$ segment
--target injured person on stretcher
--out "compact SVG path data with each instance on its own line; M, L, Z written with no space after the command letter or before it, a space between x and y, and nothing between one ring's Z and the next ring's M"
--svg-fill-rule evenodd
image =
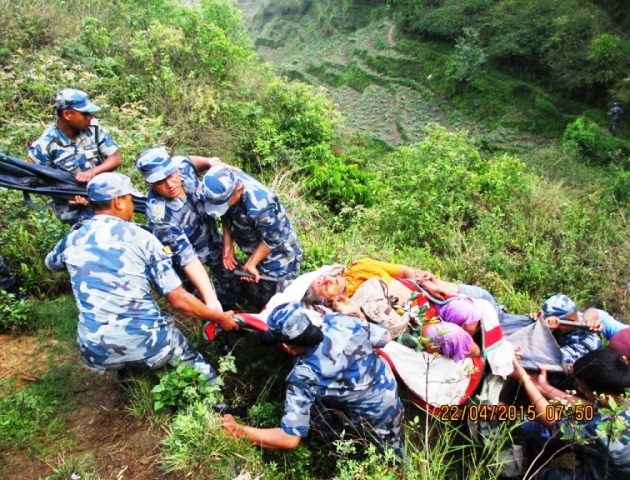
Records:
M336 309L354 309L354 314L366 318L381 318L378 322L392 332L392 337L399 336L399 340L389 342L377 352L387 361L399 380L405 384L421 408L433 409L442 405L458 405L468 400L483 380L491 378L506 378L513 370L514 346L504 338L501 322L501 311L490 294L479 287L440 281L428 273L407 267L365 259L354 263L346 270L356 276L350 277L341 266L326 265L298 277L281 292L276 293L261 312L238 314L242 327L265 332L270 312L280 305L292 302L302 302L305 313L314 325L320 326L325 315ZM463 357L455 360L454 356L440 355L426 348L417 327L410 334L406 331L414 316L426 315L429 305L434 313L439 309L442 315L460 316L461 324L438 321L437 325L453 325L458 331L458 335L473 344L471 335L461 326L479 328L479 332L474 335L478 342L475 346L482 352L482 356L471 356L471 351L456 345L443 335L436 343L446 340L441 348L446 352L463 352ZM417 296L421 286L432 305L421 304ZM371 301L370 283L380 290L380 300ZM349 296L361 306L360 310L339 299ZM491 402L498 401L498 392L487 391ZM465 306L458 312L456 306ZM322 293L320 298L313 290ZM205 332L210 339L212 332ZM406 303L409 311L403 311ZM451 296L458 299L448 301ZM412 348L405 344L408 340ZM528 323L532 320L525 316Z
M354 262L348 268L336 267L314 279L304 295L303 302L307 308L332 310L341 313L354 315L384 325L393 337L397 337L400 343L413 348L439 353L458 362L465 357L480 357L481 350L472 337L479 328L483 313L479 305L469 296L460 293L458 285L437 279L429 273L402 265L392 264L365 258Z

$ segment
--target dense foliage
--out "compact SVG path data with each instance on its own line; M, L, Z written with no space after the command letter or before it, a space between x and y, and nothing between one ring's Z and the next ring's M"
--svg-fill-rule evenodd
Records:
M166 144L173 152L220 156L257 176L280 194L305 249L303 270L368 255L430 269L446 279L482 284L510 309L523 313L536 308L545 297L562 290L582 305L603 305L622 318L630 312L627 290L630 246L626 216L630 198L627 142L611 137L591 113L574 116L584 105L568 102L525 80L498 75L493 65L537 77L555 88L582 95L618 86L627 70L626 12L615 2L599 2L600 7L569 2L469 1L268 1L261 16L314 14L316 26L327 36L349 31L385 13L419 36L451 41L452 47L402 37L394 48L385 34L375 40L376 49L353 40L347 66L323 59L317 43L306 75L358 95L373 89L376 97L392 92L396 107L405 108L412 93L421 94L440 107L445 124L472 126L472 132L431 125L397 125L404 146L397 147L344 130L351 118L342 119L324 90L277 77L254 56L239 12L230 1L97 0L0 2L0 150L19 157L52 119L51 97L61 87L73 86L87 91L102 108L98 118L120 144L124 171L140 186L144 185L132 164L140 150ZM164 469L192 477L345 478L417 478L496 478L496 451L478 447L447 425L433 433L418 418L409 423L405 465L396 465L372 450L358 456L351 442L335 444L336 466L317 449L303 446L294 453L261 454L259 449L224 436L209 405L221 397L184 366L164 375L156 388L143 380L131 384L128 400L132 417L166 424L161 458ZM70 343L76 328L73 299L47 300L69 289L66 275L46 272L42 258L66 231L41 199L26 208L17 192L0 192L0 250L29 299L0 294L0 329L52 328L52 336ZM234 351L239 367L223 385L228 401L248 403L247 420L259 426L276 426L281 413L284 359L279 352L240 340ZM66 382L44 376L42 387L4 394L0 442L9 454L50 429L59 431L57 417L73 388ZM509 144L519 129L546 135L518 151ZM201 351L217 366L218 348L201 344ZM510 129L503 143L495 142L492 129ZM300 29L285 25L269 44ZM373 126L386 119L375 102ZM153 410L169 411L160 418Z
M527 1L511 0L492 1L486 0L439 0L435 1L393 0L392 4L397 18L405 30L425 37L455 42L467 28L473 28L480 32L482 43L489 57L500 66L511 71L527 71L553 89L596 102L607 89L624 80L630 73L630 46L627 27L629 19L628 13L611 2L583 2L576 0L557 2L542 0Z

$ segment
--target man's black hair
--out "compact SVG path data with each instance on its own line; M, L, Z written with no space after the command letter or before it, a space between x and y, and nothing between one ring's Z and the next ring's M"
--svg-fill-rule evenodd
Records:
M323 339L323 333L320 327L318 327L310 323L306 330L296 337L291 339L277 332L266 330L263 334L262 340L264 344L285 343L289 345L306 347L318 345Z
M89 201L90 206L93 211L106 210L110 209L112 206L112 199L108 200L100 201Z
M585 382L590 389L595 392L617 395L624 393L626 389L630 389L630 367L625 359L615 351L608 348L592 351L577 360L574 365L574 376Z

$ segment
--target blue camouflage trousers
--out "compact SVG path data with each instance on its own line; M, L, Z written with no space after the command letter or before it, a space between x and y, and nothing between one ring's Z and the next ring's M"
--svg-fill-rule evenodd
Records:
M193 367L194 369L207 378L209 383L212 383L218 375L214 369L193 346L180 330L172 325L168 327L167 338L168 347L153 355L140 360L124 361L124 358L119 357L111 362L106 360L101 363L95 363L90 358L90 353L87 347L78 340L81 356L82 363L90 370L99 374L103 374L108 370L118 370L127 367L156 369L166 365L175 366L180 363L184 363Z

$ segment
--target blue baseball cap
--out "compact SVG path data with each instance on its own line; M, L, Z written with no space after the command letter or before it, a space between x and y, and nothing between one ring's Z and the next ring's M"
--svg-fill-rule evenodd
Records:
M147 182L150 184L156 183L163 180L176 171L177 167L176 163L173 161L168 152L163 146L146 150L140 154L136 161L136 165Z
M267 343L278 342L286 342L294 345L309 346L313 346L319 344L323 338L323 334L320 328L312 324L309 318L303 309L301 304L296 302L292 302L279 305L273 309L267 319L268 330L265 332L264 339Z
M205 175L203 179L203 187L205 199L204 206L207 213L214 217L221 217L226 213L229 207L229 201L236 190L238 185L238 179L233 171L223 166L218 166L210 169Z
M74 110L86 113L94 113L101 109L91 102L89 96L84 92L80 90L69 88L58 91L55 97L55 107L62 110Z
M130 178L122 174L114 172L107 172L96 175L87 185L87 192L89 200L96 202L111 200L117 197L124 196L130 194L137 197L142 197L142 194L135 189L132 184Z
M577 311L576 305L567 295L561 294L556 294L545 301L542 306L542 310L545 317L552 316L556 316L560 318L565 317L570 314Z

